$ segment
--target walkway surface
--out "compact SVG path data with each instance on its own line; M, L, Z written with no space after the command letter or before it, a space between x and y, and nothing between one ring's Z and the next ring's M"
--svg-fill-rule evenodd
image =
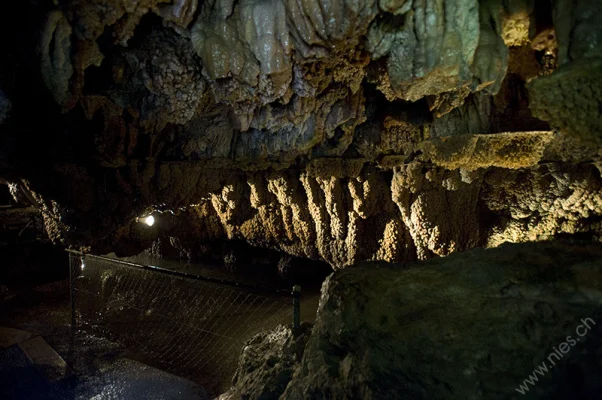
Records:
M69 285L65 280L2 291L0 295L0 400L89 400L204 399L209 398L202 387L190 381L165 372L129 358L132 354L120 345L101 337L82 331L72 332L69 326Z
M187 380L127 358L103 359L107 348L112 345L107 342L103 343L102 339L88 337L86 341L101 351L96 358L97 366L91 371L88 364L93 360L78 359L74 367L69 366L57 352L40 336L35 333L6 327L0 327L0 398L6 400L57 399L95 399L120 400L139 399L143 400L178 399L207 399L207 395L201 387Z

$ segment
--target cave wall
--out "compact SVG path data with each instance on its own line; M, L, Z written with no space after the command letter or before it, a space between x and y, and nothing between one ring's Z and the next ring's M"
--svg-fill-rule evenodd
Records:
M585 238L600 240L602 232L602 182L599 163L555 161L541 162L532 155L551 151L553 135L545 133L483 135L467 139L430 142L421 157L431 156L443 165L454 164L453 170L432 162L418 161L393 165L391 160L374 165L361 159L326 158L313 160L305 169L286 169L279 171L236 171L191 163L161 163L131 164L125 171L111 170L100 184L74 166L64 166L57 172L62 177L53 183L60 193L74 192L75 208L65 208L33 192L44 212L49 233L66 243L91 243L94 250L132 254L143 249L159 238L164 238L181 251L192 252L201 245L224 239L243 240L257 246L275 249L300 257L323 260L340 267L366 260L405 261L441 256L475 247L496 246L506 241L514 242L547 240L561 235L578 234ZM149 227L135 220L136 216L155 211L156 225ZM462 148L468 144L474 152L451 153L448 148ZM500 141L479 147L478 141ZM23 187L30 187L30 182L22 180Z
M600 113L601 31L593 19L601 6L595 1L383 0L242 1L148 0L125 3L113 0L31 1L8 5L2 17L0 76L0 176L12 184L14 196L42 209L48 234L55 242L101 252L136 253L160 237L180 249L192 249L219 239L235 239L344 267L363 260L405 261L443 255L477 246L495 246L505 241L545 240L565 233L600 240L602 207L600 167L602 128ZM135 219L152 211L158 216L156 227L145 227ZM3 22L18 21L14 32Z

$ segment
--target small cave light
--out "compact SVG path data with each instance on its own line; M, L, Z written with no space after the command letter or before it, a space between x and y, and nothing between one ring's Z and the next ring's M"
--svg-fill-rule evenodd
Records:
M151 215L148 216L143 219L143 221L144 223L149 226L153 226L155 222L155 220L153 216Z

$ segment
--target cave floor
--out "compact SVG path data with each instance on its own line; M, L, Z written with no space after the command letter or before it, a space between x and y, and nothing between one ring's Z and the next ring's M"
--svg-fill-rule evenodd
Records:
M120 345L82 330L72 331L70 327L69 288L67 280L2 291L4 299L0 303L0 399L86 399L97 398L126 399L207 398L206 392L197 384L131 359L132 354ZM39 354L45 351L55 354L54 360L40 359ZM36 349L29 346L32 341L39 342ZM65 367L57 366L62 362Z
M64 279L51 282L33 283L12 287L2 286L0 293L0 399L68 399L113 398L117 399L156 398L206 398L206 391L194 382L203 382L203 377L187 376L188 380L150 366L156 364L144 354L130 347L123 347L104 333L97 332L89 326L83 325L80 329L72 330L70 324L69 280ZM32 367L27 361L27 356L18 351L20 340L2 340L3 328L29 333L22 340L39 336L66 364L68 372L62 379L51 382L40 375L40 369ZM304 290L301 307L301 321L314 321L319 300L319 290ZM230 376L207 387L214 394L226 391L230 385Z

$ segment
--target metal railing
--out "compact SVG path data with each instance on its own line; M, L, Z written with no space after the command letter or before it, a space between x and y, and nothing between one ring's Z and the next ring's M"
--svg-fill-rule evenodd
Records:
M217 393L227 387L235 370L243 344L255 334L272 328L279 324L298 324L299 307L298 292L294 292L294 312L290 292L286 292L188 274L146 265L141 265L107 257L70 252L70 269L72 326L99 332L124 345L142 361L175 374L186 377L201 384L210 392Z

